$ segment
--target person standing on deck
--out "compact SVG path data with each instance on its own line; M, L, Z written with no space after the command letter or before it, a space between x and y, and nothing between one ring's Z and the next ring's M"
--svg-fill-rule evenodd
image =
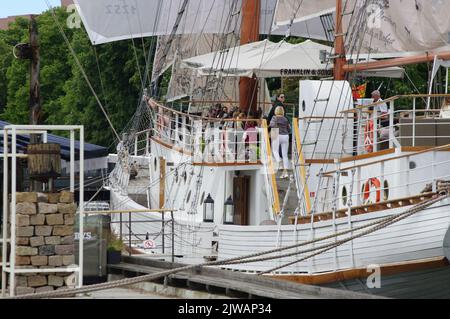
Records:
M268 115L267 120L268 124L270 124L272 120L272 119L275 115L275 111L277 107L282 107L285 115L286 113L286 107L284 103L285 101L285 94L282 93L278 95L277 96L276 100L271 109Z
M287 171L289 168L289 160L288 156L289 142L289 134L291 130L290 124L288 120L285 116L285 112L283 106L278 106L275 110L275 115L272 119L270 123L272 144L272 151L275 158L278 164L283 160L283 168L284 170L281 178L288 178L289 176ZM278 152L280 144L282 151L282 158L280 158L279 151Z

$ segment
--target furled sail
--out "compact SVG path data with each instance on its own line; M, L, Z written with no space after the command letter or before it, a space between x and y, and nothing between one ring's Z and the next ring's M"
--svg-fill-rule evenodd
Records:
M432 51L449 50L450 20L448 16L448 9L450 5L450 0L343 0L344 14L343 20L344 32L346 36L346 53L351 54L369 54L374 58L385 58L409 55ZM291 28L295 29L296 24L306 23L310 25L316 24L320 29L319 21L324 22L325 17L336 13L336 0L279 0L275 15L274 26L284 26L292 24ZM325 23L323 32L328 32Z

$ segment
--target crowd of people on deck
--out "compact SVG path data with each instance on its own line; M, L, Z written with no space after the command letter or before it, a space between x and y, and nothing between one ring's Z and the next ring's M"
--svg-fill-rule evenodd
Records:
M275 165L283 169L282 178L288 178L289 160L288 153L290 142L291 126L286 116L285 94L278 94L267 115L264 115L262 108L260 107L255 111L248 112L235 106L224 106L220 104L216 104L208 110L204 116L212 120L216 120L220 129L228 128L241 130L244 132L243 139L245 146L246 160L256 157L258 145L258 125L263 118L267 121L270 133L271 147L275 161ZM148 104L157 112L157 131L161 133L161 137L167 137L167 127L170 131L171 122L170 113L166 110L159 107L150 100L147 100ZM253 154L253 156L248 155Z

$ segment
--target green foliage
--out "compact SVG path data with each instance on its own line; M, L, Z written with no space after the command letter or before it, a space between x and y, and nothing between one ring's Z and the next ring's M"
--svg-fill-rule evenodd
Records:
M114 139L113 133L93 94L61 34L50 11L46 11L37 18L40 41L41 66L40 77L43 119L45 124L56 124L85 125L86 142L112 147ZM61 9L56 9L57 18L87 75L98 97L104 106L115 128L119 132L126 126L136 109L142 85L141 77L144 73L145 63L152 39L134 40L136 51L134 51L132 41L124 41L93 47L84 29L68 29L66 22L68 13ZM29 120L29 83L30 61L13 59L12 50L15 44L29 41L29 22L24 19L17 19L8 30L0 31L0 119L16 124L27 124Z
M125 247L124 243L123 242L115 233L111 233L110 239L108 243L107 250L110 251L122 251Z

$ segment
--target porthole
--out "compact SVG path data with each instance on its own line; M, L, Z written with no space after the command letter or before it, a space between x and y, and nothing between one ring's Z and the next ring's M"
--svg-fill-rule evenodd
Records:
M343 206L346 206L348 202L348 195L347 188L344 186L342 189L342 200Z
M389 199L389 184L387 180L384 181L384 186L382 187L384 187L383 191L384 197L384 201L388 201Z
M185 170L182 174L182 179L183 177L184 184L186 184L187 178L187 174Z
M157 170L158 164L157 159L155 156L154 161L154 167L155 173Z
M412 161L410 161L409 164L409 168L412 170L414 170L417 166L416 162Z
M306 112L306 103L303 99L302 104L302 108L303 112Z

